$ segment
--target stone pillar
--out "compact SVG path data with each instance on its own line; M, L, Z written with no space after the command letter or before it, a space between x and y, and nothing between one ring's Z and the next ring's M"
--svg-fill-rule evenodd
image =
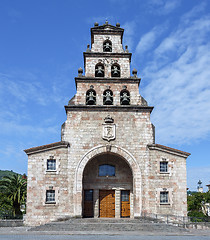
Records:
M120 218L121 214L121 204L120 200L121 196L121 191L118 189L116 189L115 192L115 218Z
M98 218L99 216L99 190L98 189L94 189L93 192L93 200L94 214L94 218Z
M134 203L133 205L133 193L134 192L130 191L130 218L134 218L134 214L133 207Z

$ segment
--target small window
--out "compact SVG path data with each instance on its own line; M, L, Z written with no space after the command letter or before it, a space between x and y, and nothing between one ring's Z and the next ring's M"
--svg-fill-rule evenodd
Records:
M121 193L121 201L124 202L129 202L130 195L130 191L128 190L122 190Z
M102 63L98 63L97 65L96 63L95 70L95 77L104 77L104 65Z
M95 90L91 89L87 91L86 94L86 105L96 105L96 94Z
M164 161L162 162L160 162L160 172L165 173L163 172L167 173L168 171L168 162Z
M168 203L169 202L168 199L168 192L166 191L162 191L164 192L160 192L160 203Z
M115 63L115 65L114 63L111 67L111 77L120 77L120 66L119 65Z
M103 51L106 52L112 52L112 42L110 40L106 40L105 42L104 40L103 47Z
M55 190L47 190L46 193L46 202L49 203L55 203Z
M113 92L110 90L108 89L104 91L103 96L103 104L106 105L113 105Z
M120 104L123 105L130 105L130 95L129 91L125 90L122 90L120 93Z
M47 162L47 170L50 171L55 171L56 169L56 160L54 159L48 159Z
M106 177L111 176L115 176L115 166L106 164L102 165L100 165L99 168L99 176L103 177L108 176Z
M84 193L84 197L85 201L93 201L93 190L91 189L89 190L85 190Z

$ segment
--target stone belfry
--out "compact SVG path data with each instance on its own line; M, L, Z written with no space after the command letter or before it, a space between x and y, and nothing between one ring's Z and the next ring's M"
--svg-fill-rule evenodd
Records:
M124 31L117 22L115 27L107 22L100 26L97 22L91 30L91 43L84 54L84 75L82 67L78 69L78 75L75 79L77 93L65 107L67 118L61 129L61 141L24 150L28 156L28 187L26 224L37 225L61 218L76 217L100 217L117 218L126 217L135 218L146 214L149 216L153 214L162 215L166 214L186 216L187 212L186 191L186 158L190 155L188 153L161 145L155 143L154 128L150 120L150 115L153 110L139 93L140 78L137 77L137 70L133 70L131 75L130 70L131 54L127 46L123 47L122 42Z

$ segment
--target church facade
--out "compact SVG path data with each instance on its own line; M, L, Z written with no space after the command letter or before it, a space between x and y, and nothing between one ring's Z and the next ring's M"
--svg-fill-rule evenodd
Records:
M123 47L122 40L124 31L117 22L116 27L107 22L100 26L97 22L91 30L91 48L88 44L87 50L83 53L85 74L83 74L83 69L79 68L78 75L75 79L77 93L65 107L67 118L61 129L61 141L24 150L28 156L28 180L26 225L39 225L52 221L71 217L118 218L125 217L132 218L139 217L145 214L165 214L187 216L186 173L186 159L191 154L155 143L155 129L150 120L150 115L153 109L139 93L140 80L135 69L130 73L131 54L127 46Z

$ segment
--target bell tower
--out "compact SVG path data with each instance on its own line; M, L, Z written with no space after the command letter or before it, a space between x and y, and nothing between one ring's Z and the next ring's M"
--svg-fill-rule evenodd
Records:
M139 107L143 107L152 112L152 107L147 107L147 102L140 96L139 91L140 78L137 77L137 70L133 68L132 76L130 72L131 53L129 53L128 46L123 47L122 42L124 30L121 28L119 22L115 26L111 25L106 21L104 25L99 26L99 24L95 23L93 28L91 28L91 48L88 43L86 52L83 53L85 74L83 74L83 68L78 68L78 75L75 79L77 89L77 93L74 98L70 100L68 106L65 107L68 112L69 107L74 105L85 106L94 108L95 107L119 107L124 109L128 106L130 108L134 106Z

